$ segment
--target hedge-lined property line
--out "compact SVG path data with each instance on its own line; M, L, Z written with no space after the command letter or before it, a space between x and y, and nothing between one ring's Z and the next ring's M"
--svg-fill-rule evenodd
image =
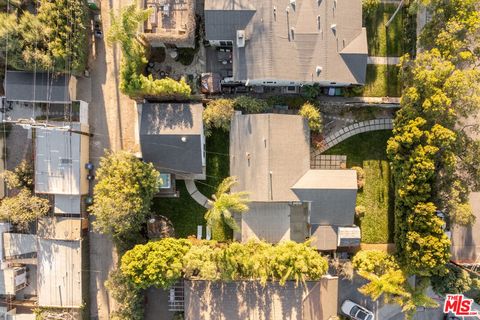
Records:
M325 137L323 146L312 154L312 157L315 157L334 146L350 137L361 133L373 131L384 130L393 130L393 119L381 118L383 119L366 120L368 121L357 122L342 129L332 134Z

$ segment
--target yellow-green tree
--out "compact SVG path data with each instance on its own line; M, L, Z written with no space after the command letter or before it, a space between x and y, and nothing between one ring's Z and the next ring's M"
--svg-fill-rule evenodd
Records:
M48 214L50 210L50 204L48 200L33 195L31 191L25 188L24 188L16 195L11 197L7 197L3 199L0 205L0 217L2 220L11 222L19 231L28 231L30 223Z
M95 217L94 225L97 230L105 234L111 235L118 245L125 243L134 243L140 239L139 233L146 222L149 214L152 200L159 187L159 173L151 164L143 162L127 151L109 152L100 160L100 165L96 172L97 183L93 190L94 204L88 209Z

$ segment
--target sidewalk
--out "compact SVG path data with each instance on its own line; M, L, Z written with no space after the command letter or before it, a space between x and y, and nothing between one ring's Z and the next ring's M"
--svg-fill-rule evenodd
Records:
M398 65L400 62L400 57L385 57L369 56L367 59L367 64L380 65Z

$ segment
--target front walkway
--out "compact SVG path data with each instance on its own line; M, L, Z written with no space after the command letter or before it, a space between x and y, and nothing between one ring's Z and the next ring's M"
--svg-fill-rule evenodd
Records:
M185 182L186 188L191 197L199 204L207 209L211 208L210 207L208 203L208 198L201 193L200 193L195 184L194 180L188 179L190 180L184 180Z

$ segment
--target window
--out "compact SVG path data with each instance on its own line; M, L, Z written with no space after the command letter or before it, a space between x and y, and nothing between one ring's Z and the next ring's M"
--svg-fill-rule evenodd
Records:
M159 178L160 180L160 189L170 189L171 187L171 174L165 173L161 173Z

